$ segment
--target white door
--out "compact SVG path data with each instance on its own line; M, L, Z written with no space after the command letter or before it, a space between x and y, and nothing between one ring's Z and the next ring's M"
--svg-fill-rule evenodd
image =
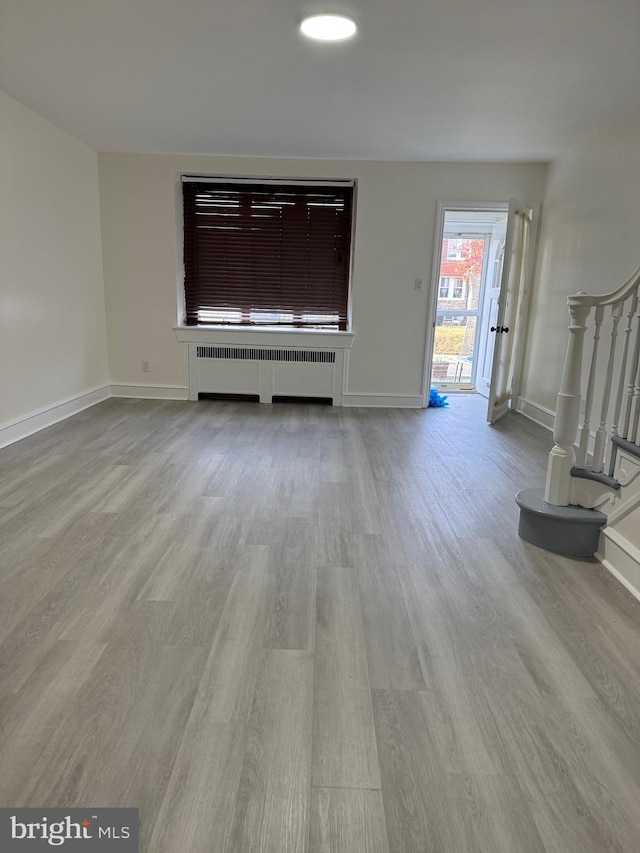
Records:
M509 205L503 267L495 323L490 324L490 331L495 337L491 372L487 419L491 423L495 423L508 412L517 396L522 361L525 327L531 277L537 215L537 208L512 198Z
M495 338L495 333L489 332L490 328L496 326L502 271L504 260L505 236L507 223L505 215L505 220L495 223L489 244L489 255L486 285L483 292L482 301L481 323L478 336L479 342L476 382L476 392L488 399L491 383L491 376Z

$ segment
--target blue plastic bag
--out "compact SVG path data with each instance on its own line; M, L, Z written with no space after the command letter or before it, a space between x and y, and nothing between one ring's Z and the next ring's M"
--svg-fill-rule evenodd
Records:
M447 396L439 394L435 388L431 388L430 390L428 406L431 407L445 407L449 405L447 401Z

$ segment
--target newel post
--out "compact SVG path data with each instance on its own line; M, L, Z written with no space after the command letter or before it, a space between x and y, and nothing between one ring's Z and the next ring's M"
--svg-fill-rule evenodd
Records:
M570 502L571 480L570 472L575 463L574 445L576 440L580 413L583 348L586 323L591 307L580 299L583 294L576 294L580 302L574 302L574 297L569 297L568 303L571 320L569 327L569 338L561 385L557 398L555 422L553 434L555 445L549 454L545 495L545 501L550 504L560 506L568 506Z

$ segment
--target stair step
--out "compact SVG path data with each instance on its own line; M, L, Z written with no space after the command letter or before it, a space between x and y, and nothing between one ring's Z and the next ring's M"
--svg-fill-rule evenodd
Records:
M571 470L571 476L578 478L586 479L598 482L615 490L620 489L620 484L615 477L609 476L601 472L594 472L588 469L584 468L573 467Z
M612 443L617 447L638 458L640 458L640 446L626 439L619 436L612 436L611 439Z
M574 506L557 506L549 504L544 500L544 488L522 490L516 494L515 500L520 509L519 534L524 540L540 548L556 553L575 556L592 556L598 548L600 529L608 519L601 511Z

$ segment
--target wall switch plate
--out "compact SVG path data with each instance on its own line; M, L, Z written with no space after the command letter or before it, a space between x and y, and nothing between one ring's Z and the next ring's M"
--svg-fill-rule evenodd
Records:
M142 364L142 372L150 372L150 362L143 359Z
M423 279L421 278L416 278L414 281L414 290L418 291L422 290L423 284Z

